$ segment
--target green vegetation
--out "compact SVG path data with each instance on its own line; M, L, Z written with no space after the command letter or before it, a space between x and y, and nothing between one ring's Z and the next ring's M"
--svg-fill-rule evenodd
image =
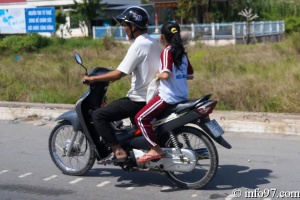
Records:
M106 4L103 5L99 4L103 1L101 0L85 0L79 1L73 0L73 4L74 3L71 7L73 11L71 12L71 16L73 19L77 19L80 21L77 21L78 25L83 21L85 22L88 28L89 37L92 37L92 32L93 34L92 27L92 21L96 18L102 15L103 8L104 8Z
M178 0L178 9L176 12L176 16L179 18L183 17L183 23L209 23L213 22L217 23L226 22L232 22L245 21L244 17L240 16L238 13L246 9L253 9L253 14L257 14L259 16L255 21L269 21L284 20L287 28L287 32L289 33L293 31L300 31L300 1L298 0L245 0L215 1L207 0L209 1L189 0ZM172 17L173 15L169 16Z
M198 44L188 47L187 51L195 71L195 79L190 82L190 98L196 98L207 93L212 93L214 98L220 99L217 109L224 110L279 112L300 113L300 107L300 63L300 34L294 34L282 42L273 44L269 43L252 45L243 45L216 47L205 46ZM90 70L95 66L99 66L116 68L123 58L129 45L119 43L110 38L105 38L101 40L83 39L78 39L44 38L34 34L23 36L9 36L0 41L0 83L1 87L0 94L0 101L44 102L53 103L75 103L88 87L81 83L84 71L74 60L73 53L78 52L82 57L84 65ZM130 76L110 84L107 100L111 101L124 96L130 85Z

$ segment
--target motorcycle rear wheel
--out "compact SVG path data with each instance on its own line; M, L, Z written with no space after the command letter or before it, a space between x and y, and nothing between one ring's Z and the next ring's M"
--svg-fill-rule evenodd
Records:
M95 162L96 156L95 151L92 149L90 144L86 137L82 132L78 132L78 133L71 151L71 155L66 157L66 150L71 140L71 138L74 133L72 125L69 121L61 121L54 127L49 137L48 145L50 155L52 159L55 164L64 174L76 176L84 175L91 169ZM82 145L79 145L79 137L84 136L83 140Z
M193 149L197 156L198 160L194 170L187 172L171 172L167 171L166 173L168 178L169 178L177 185L182 188L195 189L200 189L206 185L212 180L216 173L218 168L218 153L216 148L214 144L210 138L202 131L193 127L184 126L173 131L174 135L180 144L181 148ZM166 147L173 147L171 140L170 138L165 144ZM190 143L190 148L183 136L185 133Z

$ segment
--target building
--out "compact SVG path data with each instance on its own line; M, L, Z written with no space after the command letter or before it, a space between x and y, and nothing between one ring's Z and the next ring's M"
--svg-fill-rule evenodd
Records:
M113 17L120 13L130 6L137 5L144 7L149 13L150 17L150 24L154 24L154 10L152 4L141 4L141 0L102 0L101 4L105 5L105 9L103 13L99 13L99 17L98 17L92 21L92 26L111 26L117 24L113 19ZM0 0L0 11L5 9L28 8L51 7L55 7L56 10L60 9L66 11L66 12L70 11L70 6L74 4L74 0ZM59 35L63 35L63 37L81 37L87 35L87 29L85 25L80 24L78 19L71 17L73 16L68 15L67 20L67 24L62 28L65 30L60 30L56 33ZM1 23L0 25L0 33L1 31Z

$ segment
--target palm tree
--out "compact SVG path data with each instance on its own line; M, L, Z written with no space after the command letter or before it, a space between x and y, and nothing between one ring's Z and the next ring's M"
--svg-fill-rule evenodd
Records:
M88 33L89 37L92 37L92 22L95 18L99 16L104 7L103 3L102 5L100 4L103 1L101 0L83 0L80 2L79 2L76 0L74 0L74 5L72 6L73 10L72 13L75 14L79 15L82 20L83 21L84 21L88 28Z

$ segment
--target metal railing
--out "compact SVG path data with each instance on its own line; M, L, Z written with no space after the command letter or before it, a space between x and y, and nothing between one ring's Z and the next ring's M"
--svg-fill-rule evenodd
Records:
M181 33L184 37L188 37L192 39L232 39L241 38L245 37L247 33L246 22L235 22L231 23L222 23L200 24L180 25L181 29ZM285 25L284 21L261 21L257 22L250 22L250 37L263 36L283 34L285 31ZM93 27L93 38L95 39L107 36L111 36L119 40L128 40L128 38L122 27L115 27L107 26L105 27ZM152 38L159 38L160 30L161 26L148 26L148 32Z

